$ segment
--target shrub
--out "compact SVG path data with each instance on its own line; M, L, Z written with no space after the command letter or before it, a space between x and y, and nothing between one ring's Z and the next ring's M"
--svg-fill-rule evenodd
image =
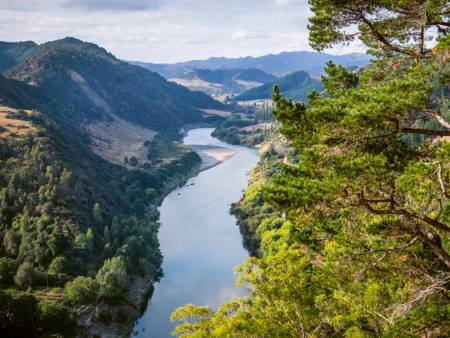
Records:
M53 303L45 301L40 301L39 306L40 327L49 334L53 333L57 333L64 334L64 336L70 335L74 332L76 325L76 321L73 315L67 307L62 304L58 303Z
M128 316L124 310L120 309L116 314L115 318L115 322L121 324L123 324L127 322L128 318Z
M73 304L84 304L93 302L96 300L98 292L98 283L93 279L89 277L78 276L72 281L66 284L64 291L64 298L68 301Z
M97 306L95 315L97 319L97 320L105 324L109 324L112 320L112 316L110 311L106 308L102 308L98 307Z
M59 257L54 258L52 262L51 262L49 266L48 271L50 274L54 274L65 273L67 270L67 263L65 258L61 256L57 256Z
M33 337L37 331L38 315L37 306L38 300L30 293L14 290L0 290L0 309L4 310L7 309L7 311L0 311L0 332L2 337Z
M17 270L17 264L15 260L6 257L2 257L1 259L0 257L0 286L5 286L10 285L14 283L14 275L16 274Z
M35 278L35 272L33 266L30 262L25 262L20 265L14 278L14 281L16 285L22 288L24 288L32 286L34 282Z
M105 261L103 266L98 272L96 278L100 288L100 295L108 299L114 299L121 298L127 290L129 280L125 261L122 256L117 256L112 258Z

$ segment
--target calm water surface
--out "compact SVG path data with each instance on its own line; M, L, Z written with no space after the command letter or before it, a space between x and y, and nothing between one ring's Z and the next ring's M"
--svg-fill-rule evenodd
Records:
M186 185L174 191L166 197L160 208L160 222L159 239L164 259L162 267L165 276L155 286L155 290L146 312L137 324L135 330L139 332L137 337L160 338L171 337L170 333L175 326L169 319L170 314L179 306L189 303L217 306L238 295L239 291L233 288L235 277L233 271L248 255L242 244L242 239L234 217L228 213L231 203L238 201L247 185L249 170L259 161L254 149L226 144L211 136L212 128L201 128L190 131L184 140L184 144L219 145L239 151L233 158L208 170L189 180Z

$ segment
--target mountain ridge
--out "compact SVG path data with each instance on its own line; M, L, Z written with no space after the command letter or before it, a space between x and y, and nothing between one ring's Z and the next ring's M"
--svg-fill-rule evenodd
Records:
M320 82L314 79L312 79L308 73L304 71L299 71L280 78L273 82L264 84L264 85L250 89L232 99L236 101L246 101L264 99L271 99L274 85L278 85L280 90L283 94L283 95L289 99L295 100L306 101L309 93L312 90L316 90L321 91L323 88Z
M9 78L21 81L40 88L46 95L52 108L69 118L80 120L96 120L108 117L109 110L113 110L116 115L126 120L157 130L162 130L167 128L175 130L187 123L202 122L204 113L200 109L224 109L223 105L203 93L193 92L179 85L170 82L155 73L127 63L116 58L104 49L94 44L84 42L74 38L63 39L44 43L28 57L3 73ZM94 96L99 99L93 100ZM107 104L98 104L102 102Z
M257 57L248 56L235 58L217 57L213 57L202 60L193 60L170 64L149 63L137 61L129 61L132 63L157 72L163 76L168 78L177 76L189 69L198 68L214 69L249 68L254 68L259 69L276 76L282 76L295 71L303 70L308 72L313 76L319 76L323 71L324 66L326 62L331 61L344 66L362 66L368 63L371 58L367 54L355 53L336 55L307 51L295 51L293 52L283 52L276 54L270 54Z
M255 68L241 69L204 69L197 68L188 70L183 74L173 78L169 78L169 81L177 83L187 87L192 90L202 91L214 97L239 94L251 88L253 88L268 82L274 81L277 77Z

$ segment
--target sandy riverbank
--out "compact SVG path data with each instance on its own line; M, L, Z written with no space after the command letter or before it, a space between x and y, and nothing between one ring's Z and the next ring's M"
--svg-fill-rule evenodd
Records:
M206 170L223 162L233 157L238 151L228 148L216 146L206 145L189 145L189 147L196 151L200 156L202 160L202 164L201 165L200 170Z

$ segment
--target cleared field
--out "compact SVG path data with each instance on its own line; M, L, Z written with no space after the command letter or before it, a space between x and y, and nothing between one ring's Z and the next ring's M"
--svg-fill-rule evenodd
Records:
M0 138L16 137L35 131L30 121L27 120L32 111L20 110L3 106L0 106Z
M140 127L111 114L112 120L93 123L85 126L91 136L92 142L92 148L94 152L110 162L124 166L128 166L125 161L126 156L129 160L132 156L136 158L142 163L147 162L147 155L148 151L143 143L150 140L158 133L152 130Z

